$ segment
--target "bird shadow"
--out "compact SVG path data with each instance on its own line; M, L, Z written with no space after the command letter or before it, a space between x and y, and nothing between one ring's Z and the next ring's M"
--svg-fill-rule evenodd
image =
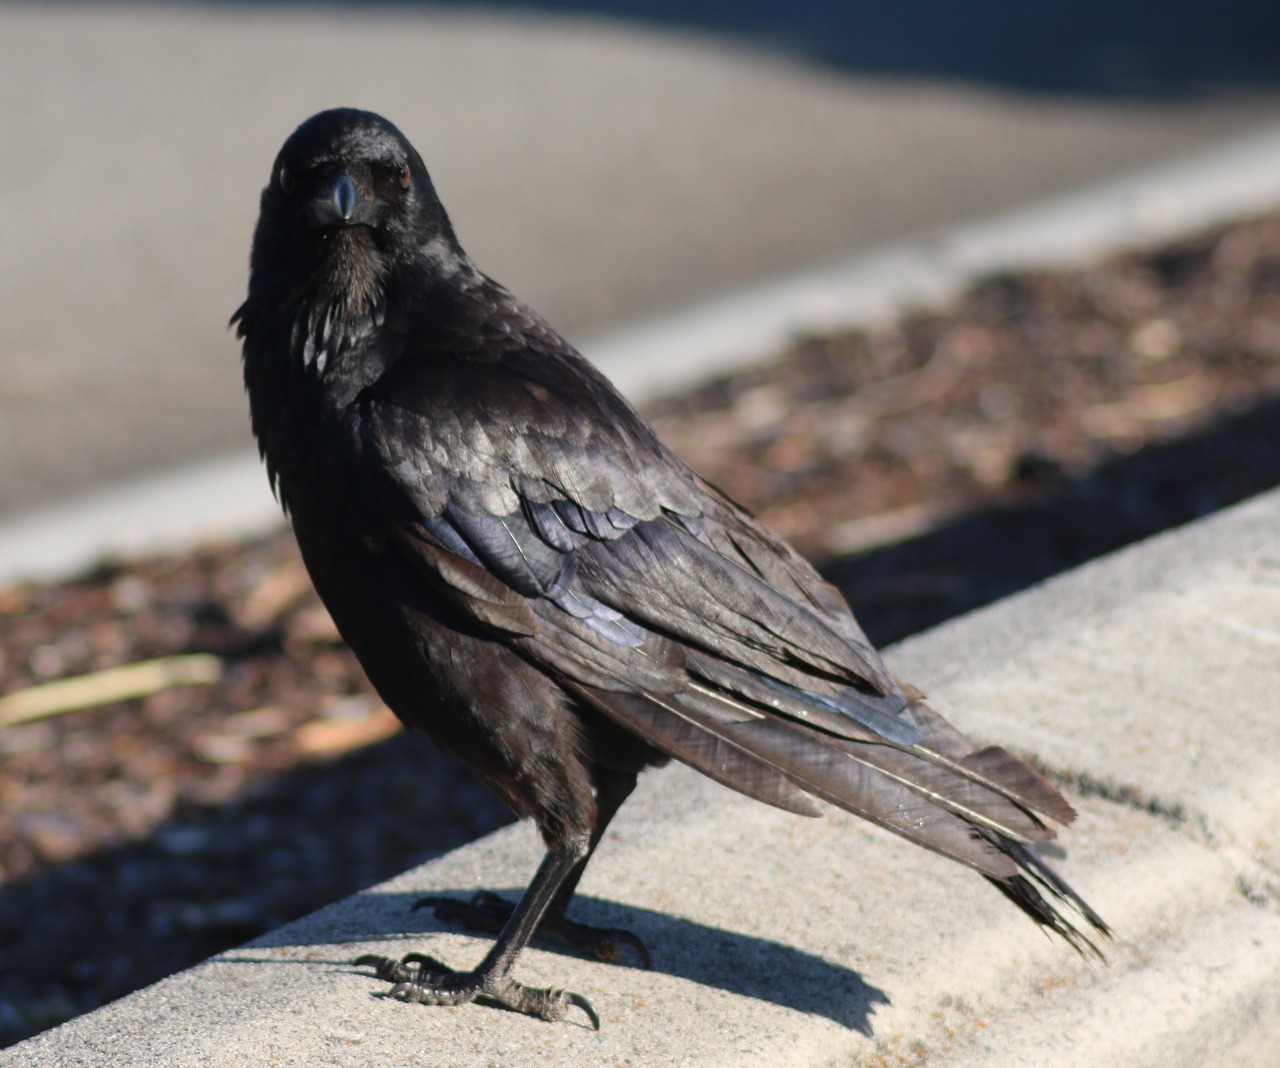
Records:
M858 971L780 942L658 912L579 894L573 901L572 915L584 922L608 925L624 911L627 929L641 938L651 952L655 971L732 994L824 1018L870 1037L875 1006L891 1004L887 992L867 982ZM404 952L429 952L429 936L458 929L436 919L429 910L411 911L417 893L373 893L375 906L326 924L322 933L292 924L258 938L246 948L290 948L305 942L308 946L393 939L406 942ZM218 958L225 962L253 964L280 963L233 951ZM547 939L535 938L534 947L573 956L584 955ZM327 963L339 967L352 967L356 953L349 957L318 961L310 955L305 964ZM459 888L441 892L466 899L472 890ZM523 889L509 887L502 895L514 901ZM451 966L468 967L467 962L450 961Z

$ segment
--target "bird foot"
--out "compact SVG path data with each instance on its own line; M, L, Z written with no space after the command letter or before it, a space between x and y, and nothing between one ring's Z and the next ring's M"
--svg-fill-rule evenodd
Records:
M479 999L495 1003L510 1010L549 1021L563 1020L574 1006L584 1011L595 1030L600 1030L600 1018L588 1000L580 994L563 990L527 987L503 975L484 974L480 971L456 972L435 958L417 953L409 953L399 960L377 955L365 955L354 961L355 965L373 965L378 978L393 984L390 996L409 1003L428 1005L457 1006Z
M616 963L622 960L626 948L630 947L639 959L641 967L647 970L652 968L651 956L643 941L632 932L622 929L598 927L569 920L561 914L548 914L540 924L537 937L544 937L573 949L590 951L600 960ZM437 919L446 923L457 923L469 931L499 934L515 908L513 904L500 896L486 891L479 891L466 901L435 895L423 897L413 904L412 909L432 908Z

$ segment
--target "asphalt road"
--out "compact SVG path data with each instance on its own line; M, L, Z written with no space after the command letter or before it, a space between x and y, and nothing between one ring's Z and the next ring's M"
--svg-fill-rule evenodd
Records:
M966 20L932 1L882 24L830 3L799 3L784 20L765 4L580 2L529 9L351 5L0 5L0 517L21 513L94 487L249 445L236 346L224 324L244 294L247 252L259 193L281 140L312 111L347 104L382 111L422 150L464 244L483 268L527 298L574 340L935 226L989 213L1217 143L1280 117L1280 83L1268 79L1274 13L1234 0L1206 27L1187 3L1176 4L1149 39L1140 4L1111 5L1108 19L1044 4L1037 15L992 0L966 7Z

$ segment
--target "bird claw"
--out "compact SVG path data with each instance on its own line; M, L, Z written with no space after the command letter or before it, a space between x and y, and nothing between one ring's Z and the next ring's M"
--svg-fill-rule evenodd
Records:
M388 996L408 1003L443 1006L456 1006L469 1003L480 997L513 1011L551 1021L564 1020L573 1007L581 1009L588 1018L594 1030L601 1030L600 1017L589 1001L582 995L569 991L527 987L508 978L494 979L477 972L456 972L432 957L418 953L410 953L399 960L377 955L363 955L355 961L355 965L374 965L376 977L392 984Z
M583 1010L591 1022L594 1030L598 1032L601 1028L600 1017L589 1001L582 995L572 992L562 992L562 996L568 1005L575 1006Z
M381 955L367 954L359 957L352 962L353 966L373 965L376 977L387 982L398 984L411 981L421 968L411 970L408 966L410 959L398 960Z
M417 952L411 952L401 957L401 964L406 965L413 963L419 964L419 972L431 971L440 974L455 974L454 969L450 968L437 958Z

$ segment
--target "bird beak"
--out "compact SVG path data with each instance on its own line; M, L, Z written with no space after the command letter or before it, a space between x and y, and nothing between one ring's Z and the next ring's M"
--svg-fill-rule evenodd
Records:
M307 218L312 228L321 229L357 225L368 222L367 214L372 202L362 195L355 181L345 170L337 174L307 205Z

